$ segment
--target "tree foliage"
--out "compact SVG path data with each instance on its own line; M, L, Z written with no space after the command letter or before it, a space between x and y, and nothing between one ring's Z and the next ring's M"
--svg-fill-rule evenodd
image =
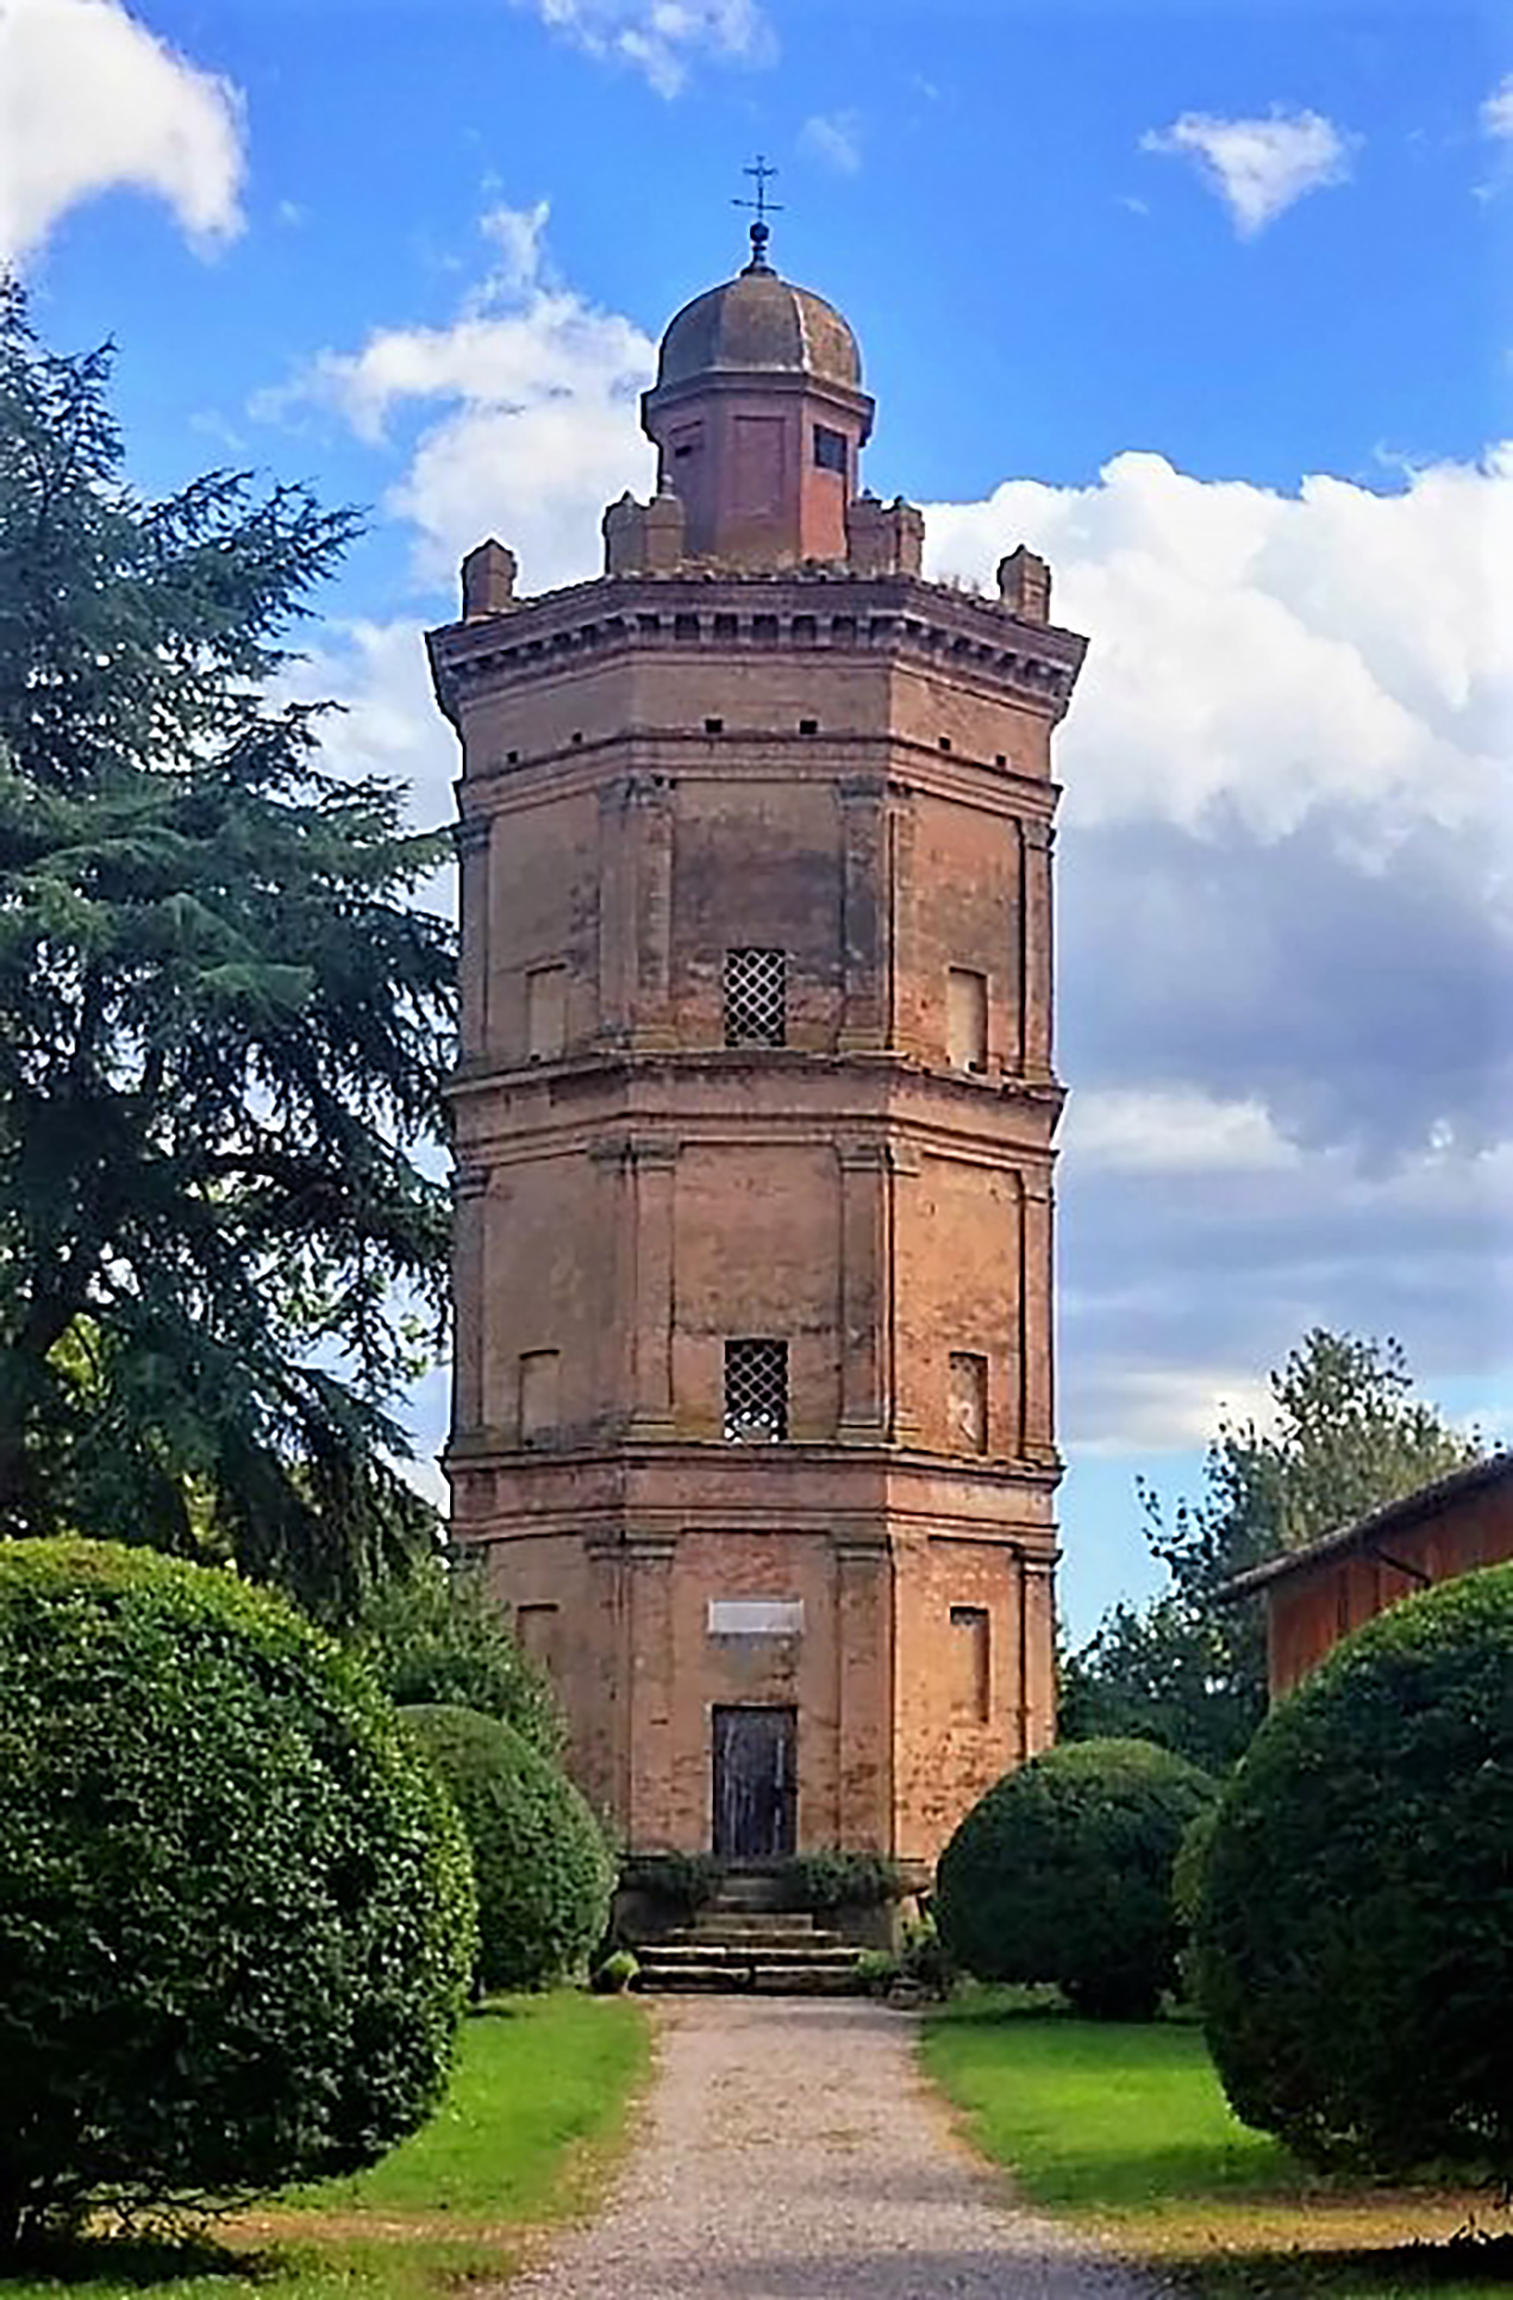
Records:
M1398 1342L1343 1335L1313 1328L1269 1379L1273 1410L1267 1421L1224 1419L1207 1451L1203 1497L1179 1502L1169 1516L1152 1490L1141 1487L1151 1551L1166 1566L1170 1585L1144 1608L1117 1607L1062 1671L1061 1715L1063 1736L1136 1732L1215 1768L1237 1759L1266 1711L1265 1634L1257 1605L1219 1603L1216 1592L1235 1574L1314 1540L1478 1457L1482 1443L1451 1428L1435 1407L1415 1396L1405 1356Z
M1260 1719L1263 1695L1250 1670L1234 1667L1234 1628L1217 1607L1191 1602L1167 1590L1141 1608L1123 1602L1114 1607L1085 1646L1062 1661L1059 1691L1059 1734L1064 1741L1131 1737L1144 1738L1176 1752L1218 1774L1238 1759Z
M354 522L294 487L258 494L243 475L213 472L160 502L132 491L108 398L109 356L59 357L39 347L16 288L0 288L0 1530L21 1534L76 1529L196 1554L215 1547L329 1605L348 1599L366 1560L414 1540L415 1514L385 1461L403 1445L389 1412L411 1361L395 1298L440 1316L447 1226L444 1190L415 1163L416 1147L437 1135L452 1012L451 931L412 899L441 857L436 839L407 834L392 786L336 779L319 766L317 708L277 698L286 635L351 538Z
M471 1847L479 1910L478 1983L487 1990L532 1989L578 1976L606 1930L616 1873L603 1832L585 1799L567 1777L507 1724L454 1705L424 1705L401 1710L401 1722L453 1796Z
M391 1709L354 1661L279 1596L216 1570L98 1541L0 1542L0 2246L103 2205L130 2208L237 2199L371 2162L428 2114L444 2081L474 1953L469 1857L448 1802L406 1746Z
M1513 1973L1513 1564L1471 1573L1396 1605L1349 1637L1266 1722L1226 1791L1203 1865L1196 1943L1198 1996L1218 2069L1235 2110L1312 2161L1397 2175L1441 2161L1513 2179L1513 2060L1506 2037Z
M445 1562L433 1551L378 1583L362 1600L352 1631L354 1645L396 1704L457 1706L502 1720L548 1759L560 1758L566 1736L561 1712L545 1673L521 1650L477 1566L467 1562Z
M1185 1832L1217 1792L1209 1775L1170 1752L1138 1739L1063 1743L1003 1777L965 1817L940 1860L935 1908L942 1943L951 1959L985 1981L1058 1984L1077 2008L1094 2018L1146 2019L1154 2016L1162 1990L1174 1984L1179 1936L1172 1899L1173 1868Z

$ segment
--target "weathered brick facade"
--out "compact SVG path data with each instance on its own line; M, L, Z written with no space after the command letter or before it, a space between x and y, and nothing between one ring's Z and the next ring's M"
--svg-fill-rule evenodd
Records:
M857 495L856 456L872 419L845 322L759 266L673 321L645 418L663 453L662 493L610 507L601 580L517 600L511 555L487 544L464 565L464 617L430 639L439 699L461 734L463 1045L453 1093L457 1163L455 1405L448 1461L458 1542L486 1547L494 1584L561 1689L579 1780L637 1849L707 1847L731 1823L715 1774L715 1710L790 1712L778 1840L931 1856L985 1785L1051 1737L1055 1450L1052 1385L1052 1142L1062 1097L1051 1066L1051 735L1069 700L1084 642L1050 623L1044 564L1016 552L992 600L921 580L919 514Z

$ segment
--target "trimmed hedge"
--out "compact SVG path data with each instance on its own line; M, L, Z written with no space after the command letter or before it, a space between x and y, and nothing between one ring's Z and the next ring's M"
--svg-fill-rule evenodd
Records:
M821 1850L792 1856L783 1866L783 1875L789 1882L795 1898L804 1909L820 1914L843 1908L879 1908L904 1898L905 1882L899 1863L882 1853Z
M112 1544L61 1539L0 1542L0 2244L65 2223L99 2202L135 2206L239 2199L369 2164L424 2120L442 2091L474 1952L474 1906L466 1848L448 1804L403 1742L391 1708L358 1665L279 1597L215 1570Z
M449 1704L409 1706L399 1712L402 1724L444 1782L455 1803L472 1850L479 1911L478 1985L485 1990L534 1989L579 1975L606 1931L616 1872L601 1829L587 1802L564 1774L503 1721Z
M622 1890L648 1896L685 1919L708 1905L716 1896L723 1873L723 1864L710 1854L666 1851L626 1855L620 1864L619 1883Z
M1095 2018L1144 2019L1154 2016L1163 1990L1175 1983L1179 1938L1172 1905L1172 1870L1184 1833L1218 1792L1208 1774L1173 1753L1139 1740L1092 1740L1054 1747L1001 1779L965 1817L940 1861L935 1909L942 1944L953 1962L987 1981L1058 1984L1077 2010Z
M1507 2045L1513 1957L1513 1563L1476 1572L1398 1604L1349 1637L1265 1723L1225 1794L1206 1863L1196 1937L1197 1989L1212 2052L1234 2110L1316 2164L1362 2166L1390 2176L1446 2160L1513 2178L1513 2054Z

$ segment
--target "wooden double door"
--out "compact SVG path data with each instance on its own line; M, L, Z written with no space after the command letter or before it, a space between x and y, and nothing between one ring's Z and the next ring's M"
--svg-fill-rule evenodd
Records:
M797 1713L793 1707L745 1705L716 1706L713 1712L713 1852L719 1857L736 1862L781 1859L792 1855L796 1845L797 1769Z

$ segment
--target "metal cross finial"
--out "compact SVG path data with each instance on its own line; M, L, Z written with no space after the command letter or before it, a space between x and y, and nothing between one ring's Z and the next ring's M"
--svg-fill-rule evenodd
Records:
M755 219L750 227L752 256L746 270L756 272L770 271L766 253L771 230L765 219L772 212L782 212L781 204L769 200L766 195L766 183L780 172L777 167L766 162L764 154L758 153L754 163L745 165L742 171L756 182L756 196L754 200L735 198L731 204L755 211Z

